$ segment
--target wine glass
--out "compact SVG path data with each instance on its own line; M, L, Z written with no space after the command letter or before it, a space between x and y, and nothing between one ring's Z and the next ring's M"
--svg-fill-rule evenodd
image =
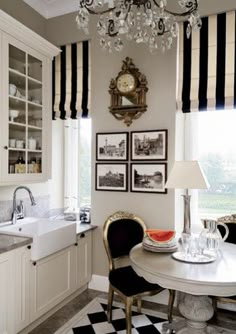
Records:
M206 250L208 246L207 239L208 239L207 234L208 236L208 230L204 228L200 234L198 238L198 242L199 256L202 257L203 257L204 250Z
M191 235L186 233L182 233L181 237L181 241L182 247L184 251L184 256L185 258L189 256L190 246Z

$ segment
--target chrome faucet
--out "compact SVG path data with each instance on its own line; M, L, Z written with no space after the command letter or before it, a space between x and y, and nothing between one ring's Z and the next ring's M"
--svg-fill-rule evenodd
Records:
M13 196L13 207L12 220L12 224L16 224L18 218L23 218L23 213L22 211L19 216L19 213L19 212L17 208L16 201L16 194L19 189L25 189L28 193L31 201L31 205L33 206L37 204L36 203L33 195L31 191L28 187L24 186L18 186L15 190Z

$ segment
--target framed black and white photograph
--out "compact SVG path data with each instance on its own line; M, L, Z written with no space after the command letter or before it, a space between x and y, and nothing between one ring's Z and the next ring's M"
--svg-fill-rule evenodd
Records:
M131 169L130 173L131 177L131 192L136 192L157 193L167 194L167 189L165 189L165 186L167 174L167 163L131 163Z
M168 133L167 130L150 130L146 131L139 131L131 132L131 160L167 160L167 137Z
M116 133L97 133L96 136L96 160L101 161L101 160L126 161L128 160L128 132L118 132Z
M128 167L127 163L110 163L112 164L106 163L96 163L96 167L95 176L96 181L95 189L97 190L114 191L124 191L124 192L128 191Z

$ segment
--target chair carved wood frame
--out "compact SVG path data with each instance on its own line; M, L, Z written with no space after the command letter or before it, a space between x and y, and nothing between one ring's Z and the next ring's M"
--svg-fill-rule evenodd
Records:
M126 333L131 334L131 308L135 300L137 303L137 309L141 314L141 298L145 296L155 295L164 290L165 289L156 284L152 284L148 282L143 278L139 277L130 266L129 255L130 250L138 243L142 242L146 228L145 224L141 218L131 213L121 211L117 211L106 219L103 228L103 240L106 252L107 252L109 263L109 281L108 304L107 314L108 322L112 322L112 304L115 292L121 297L125 304L126 322ZM172 313L175 296L175 290L169 290L168 315L168 321L172 323ZM135 225L138 225L138 232L133 229ZM126 290L130 288L130 292ZM138 236L133 235L137 233ZM142 289L138 288L139 285Z
M229 242L235 244L236 244L236 214L231 214L233 215L228 215L218 218L217 222L221 222L227 225L229 229L229 234L225 242ZM217 304L218 302L224 304L235 304L236 302L236 295L232 296L226 297L212 297L215 314L216 316L217 312ZM219 224L218 228L222 236L224 235L224 228L222 228Z

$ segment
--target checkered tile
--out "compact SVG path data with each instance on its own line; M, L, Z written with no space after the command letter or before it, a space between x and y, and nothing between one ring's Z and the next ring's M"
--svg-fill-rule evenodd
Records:
M83 318L78 321L78 323L74 324L72 329L71 329L65 334L126 334L126 330L125 313L124 309L119 307L114 306L112 311L113 317L112 323L107 323L107 304L98 301L88 312ZM140 314L133 311L132 314L132 334L161 334L162 323L167 320L146 314Z

